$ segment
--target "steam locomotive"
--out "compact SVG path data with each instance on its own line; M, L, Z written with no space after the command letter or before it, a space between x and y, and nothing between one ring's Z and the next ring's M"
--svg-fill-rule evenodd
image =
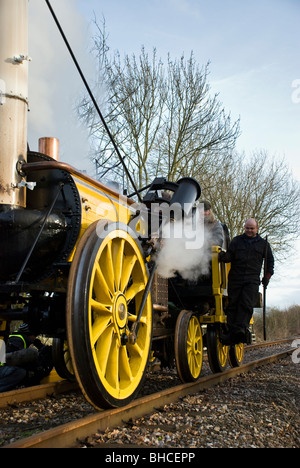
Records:
M243 359L243 344L229 348L221 343L220 334L226 322L227 281L229 266L218 262L220 246L212 247L211 272L208 281L198 281L190 295L190 285L183 282L177 287L172 280L161 278L156 271L148 219L153 206L178 204L184 209L185 204L193 205L202 193L199 184L192 179L184 178L175 183L157 178L148 189L142 201L147 210L144 219L134 200L118 193L63 162L57 160L56 139L42 139L38 153L27 149L28 80L27 0L0 0L0 82L1 86L0 103L0 339L7 339L11 320L25 321L36 334L43 334L53 338L53 355L56 369L62 378L76 379L88 401L97 408L117 407L128 404L141 388L149 363L154 357L158 357L163 365L172 365L174 358L181 381L188 382L197 380L201 372L204 346L206 346L212 372L223 372L229 359L232 366L239 366ZM165 199L163 194L167 190L171 195L171 199Z

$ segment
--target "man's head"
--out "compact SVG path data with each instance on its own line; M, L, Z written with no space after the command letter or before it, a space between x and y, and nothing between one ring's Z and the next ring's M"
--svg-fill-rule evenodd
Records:
M211 212L212 207L210 202L208 201L204 201L200 203L204 204L203 205L204 213L204 215L209 215Z
M203 205L203 209L204 221L205 224L214 223L216 218L212 210L212 206L210 202L208 201L202 201L201 204Z
M251 238L255 238L257 236L259 228L257 221L253 218L251 218L247 220L245 224L245 234L249 237Z
M25 335L32 343L35 341L37 334L37 333L30 328L28 324L24 323L19 327L18 331L21 335Z

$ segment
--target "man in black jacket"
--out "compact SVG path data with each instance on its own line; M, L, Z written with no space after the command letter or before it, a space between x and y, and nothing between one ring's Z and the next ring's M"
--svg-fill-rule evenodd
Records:
M262 283L267 286L274 272L274 257L270 245L262 238L258 234L259 227L256 219L249 219L245 224L245 234L235 237L231 243L226 253L220 253L219 260L225 263L231 263L231 269L229 275L229 284L228 289L229 301L229 305L226 311L229 334L220 338L225 345L247 342L247 331L253 314L253 310L257 301L260 283L260 277L264 259L267 258L266 273L263 278Z

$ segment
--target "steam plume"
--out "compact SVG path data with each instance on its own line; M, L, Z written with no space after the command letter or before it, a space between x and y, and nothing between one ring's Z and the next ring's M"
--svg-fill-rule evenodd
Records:
M38 138L48 136L57 137L60 141L61 154L60 159L71 164L80 169L85 169L89 172L93 171L89 159L90 147L88 143L88 132L79 125L75 110L76 105L84 91L83 86L67 50L56 27L45 2L40 0L29 0L29 53L32 58L29 68L29 97L30 107L28 136L31 149L36 151ZM52 5L58 17L76 55L89 80L93 68L87 48L88 38L88 24L83 16L79 13L77 0L52 0Z
M212 238L209 230L205 228L202 218L195 222L191 220L183 220L167 223L164 227L162 233L163 240L161 249L157 256L157 270L159 275L165 278L171 278L175 276L177 271L185 280L196 281L203 275L207 275L210 271Z

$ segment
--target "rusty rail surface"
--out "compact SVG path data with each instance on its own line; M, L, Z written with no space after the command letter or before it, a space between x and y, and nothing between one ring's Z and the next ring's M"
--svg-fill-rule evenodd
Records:
M42 384L40 385L7 392L0 394L0 408L6 408L12 405L20 403L29 402L35 400L43 399L50 395L57 395L75 390L79 388L78 384L69 382L65 380L55 382Z

